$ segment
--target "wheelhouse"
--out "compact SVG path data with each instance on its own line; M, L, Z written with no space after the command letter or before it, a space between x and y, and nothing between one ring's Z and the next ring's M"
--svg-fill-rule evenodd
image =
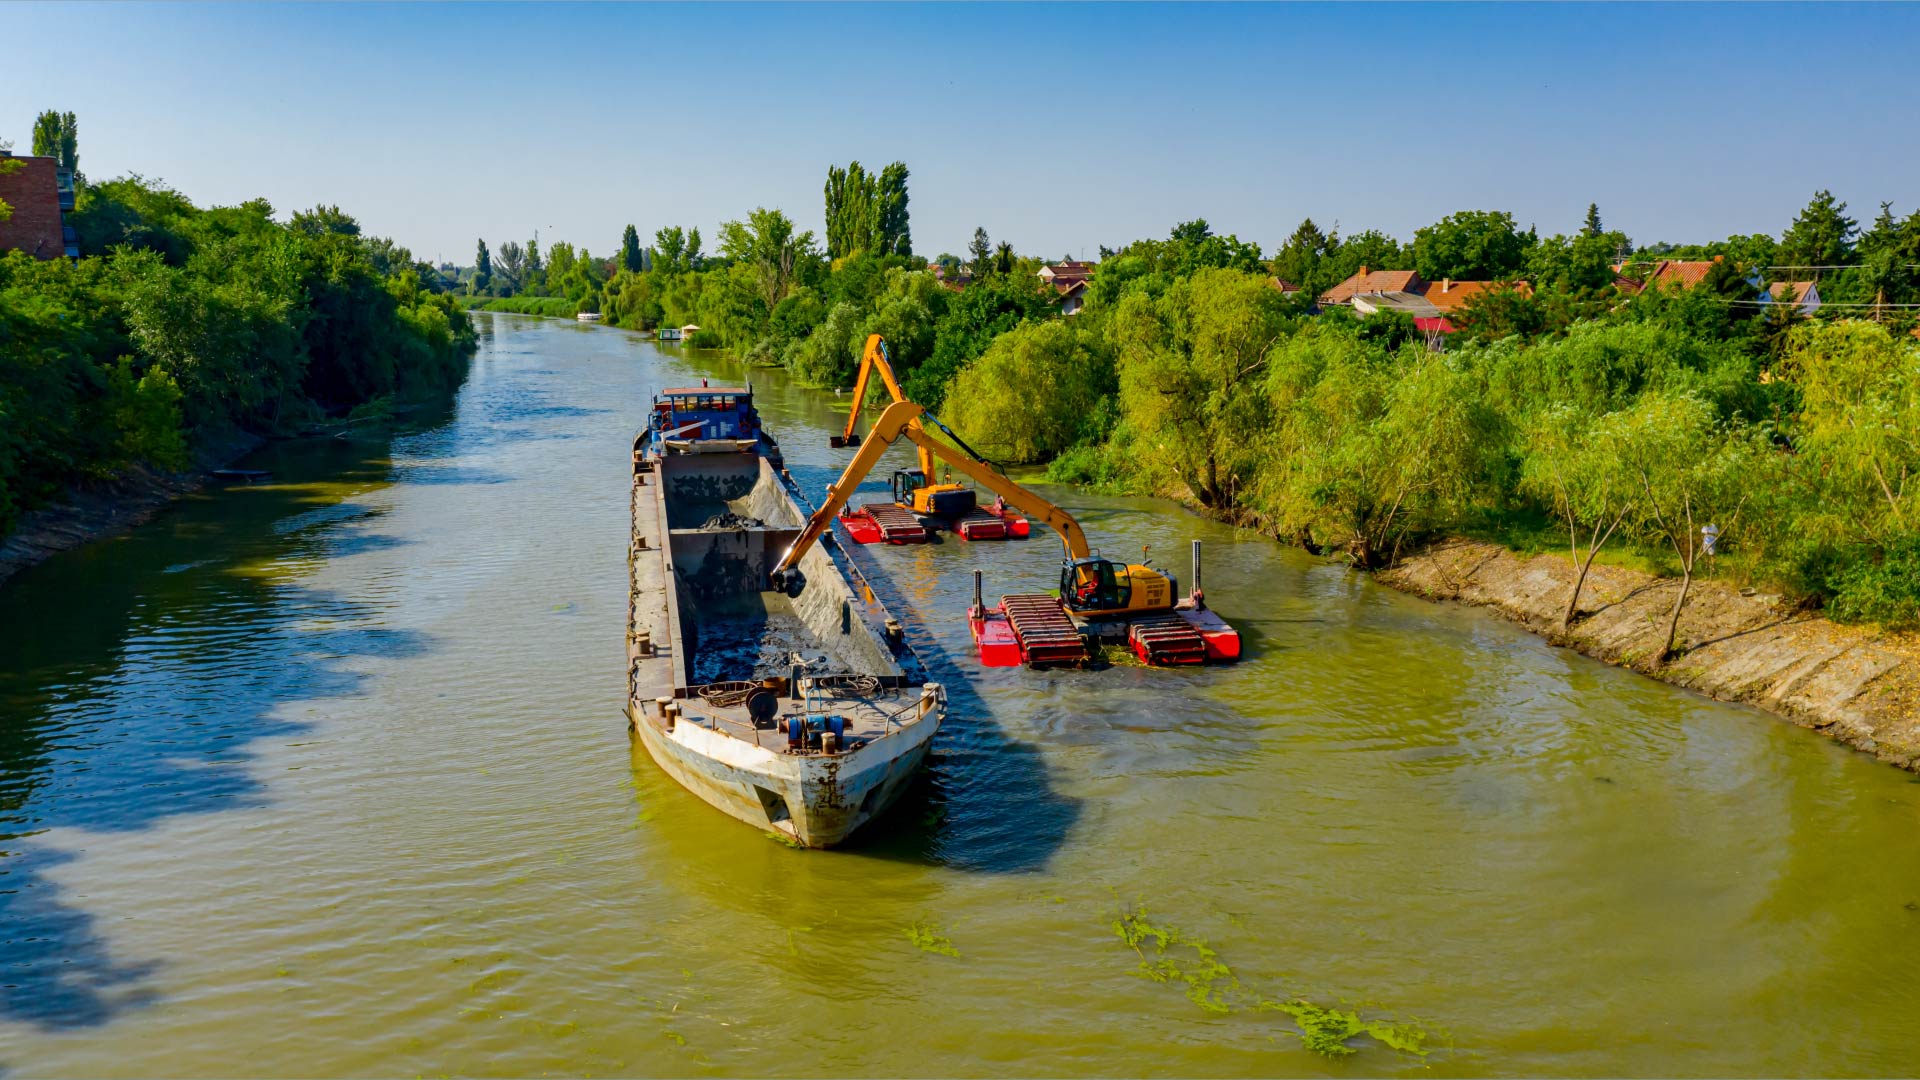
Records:
M654 440L670 439L694 441L723 439L750 440L760 437L760 425L750 388L699 387L668 389L654 396L648 426Z

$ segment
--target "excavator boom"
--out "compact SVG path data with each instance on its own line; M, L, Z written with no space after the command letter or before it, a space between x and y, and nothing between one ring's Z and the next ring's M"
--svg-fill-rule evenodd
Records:
M887 407L861 444L857 453L836 482L829 487L827 499L808 521L770 575L777 590L789 582L801 557L824 534L849 498L891 445L904 435L930 461L937 458L1051 527L1061 537L1069 561L1085 558L1092 553L1084 532L1072 516L979 461L973 460L927 435L920 422L926 411L914 402L898 401Z
M889 351L882 334L870 334L866 343L852 395L852 402L846 427L842 436L835 446L858 446L862 442L857 427L872 375L877 373L895 403L906 401L906 397L891 367ZM919 464L927 483L934 483L933 457L922 445L919 449Z

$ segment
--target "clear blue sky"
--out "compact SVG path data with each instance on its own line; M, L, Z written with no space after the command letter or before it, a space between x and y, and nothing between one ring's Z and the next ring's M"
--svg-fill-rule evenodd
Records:
M33 114L46 107L78 113L83 171L97 179L134 171L170 182L203 206L265 196L282 212L333 202L423 255L470 262L475 239L565 239L607 254L625 226L715 225L760 205L781 207L817 231L828 164L908 162L915 248L961 252L976 223L1030 255L1088 254L1198 216L1271 250L1305 215L1349 233L1373 226L1401 237L1455 209L1507 209L1546 232L1574 229L1589 201L1640 243L1780 231L1816 188L1829 187L1866 221L1884 198L1906 212L1920 204L1920 7L1888 5L846 6L8 5L0 22L15 47L0 68L0 136L27 148Z

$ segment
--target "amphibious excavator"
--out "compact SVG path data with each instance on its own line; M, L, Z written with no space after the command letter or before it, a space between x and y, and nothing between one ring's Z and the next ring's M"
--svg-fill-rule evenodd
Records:
M1193 544L1194 589L1176 601L1177 583L1171 573L1150 565L1117 563L1094 553L1082 528L1070 514L1009 479L976 455L970 458L928 435L921 423L924 418L964 448L952 431L914 402L897 401L886 408L841 476L770 573L772 589L793 595L805 584L796 566L809 548L826 533L837 516L846 523L848 498L896 440L905 437L919 449L926 467L936 459L972 479L1007 503L1016 503L1058 533L1064 546L1059 593L1004 595L998 607L987 609L981 593L981 573L975 570L974 599L967 617L983 664L993 666L1085 665L1092 657L1090 643L1124 644L1148 664L1191 664L1237 659L1240 648L1237 632L1208 608L1198 583L1200 544Z
M842 525L857 543L926 543L931 525L945 527L965 540L989 540L1026 537L1031 529L1026 519L1002 499L987 507L980 507L973 487L952 481L950 470L946 482L936 482L935 455L918 441L918 468L895 470L890 479L892 503L871 503L856 507L842 517ZM867 340L852 395L852 403L844 433L828 440L833 448L861 447L863 441L857 426L872 377L877 374L895 404L907 400L891 367L889 350L882 334L871 334ZM912 423L912 430L922 430L917 417Z

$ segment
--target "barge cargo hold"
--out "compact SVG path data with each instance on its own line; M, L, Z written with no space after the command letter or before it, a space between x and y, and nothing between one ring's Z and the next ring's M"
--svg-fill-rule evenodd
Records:
M883 813L907 786L945 716L945 690L930 681L894 622L849 561L826 544L814 545L800 562L805 584L793 595L769 589L769 572L805 524L804 498L781 466L777 446L760 428L750 389L700 388L668 390L655 397L646 427L632 447L628 727L660 767L683 786L729 815L807 847L831 847Z

